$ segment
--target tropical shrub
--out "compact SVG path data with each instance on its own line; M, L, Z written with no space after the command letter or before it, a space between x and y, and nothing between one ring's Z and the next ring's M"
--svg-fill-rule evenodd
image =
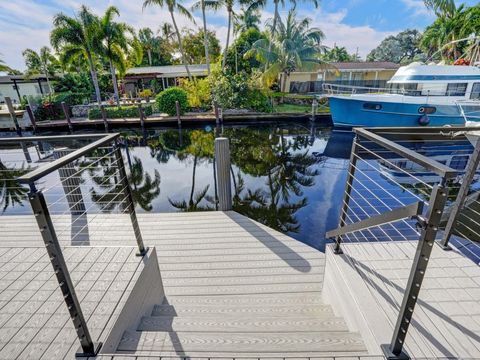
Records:
M176 101L178 101L180 105L180 113L184 114L188 107L188 97L187 93L184 89L177 87L172 87L163 91L156 96L156 102L158 111L162 113L166 113L171 116L176 115Z
M37 121L52 120L64 119L65 118L62 107L60 102L54 102L54 95L46 95L42 100L42 101L34 112Z
M211 93L210 84L208 78L201 79L197 79L193 81L189 81L188 79L182 80L179 86L187 92L188 100L188 104L190 108L196 108L207 109L211 107Z
M223 108L230 109L248 109L263 112L272 112L272 107L269 98L269 91L263 86L260 73L255 72L250 76L244 72L237 74L222 73L219 68L214 67L210 80L211 91L213 100L216 100Z
M153 96L153 93L151 89L145 89L141 91L138 94L139 97L144 98L144 99L149 98Z
M105 110L107 118L138 118L139 116L138 106L122 106L120 107L105 107ZM89 110L88 117L90 119L101 119L102 117L101 110L98 108L93 108ZM153 112L153 105L148 105L143 107L143 109L145 116L150 116Z

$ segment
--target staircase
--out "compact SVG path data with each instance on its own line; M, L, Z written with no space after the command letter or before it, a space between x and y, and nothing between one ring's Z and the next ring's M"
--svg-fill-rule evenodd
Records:
M323 302L321 294L325 261L325 254L271 229L235 213L216 213L203 214L201 220L208 216L210 238L204 238L202 230L198 227L200 215L182 214L182 229L185 235L173 239L166 236L156 237L157 254L166 297L155 306L151 314L140 319L137 328L126 330L119 344L117 353L137 356L215 358L320 357L347 355L356 356L366 354L366 349L360 335L349 330L344 320L335 315L331 306ZM152 233L165 234L167 230L156 228ZM185 221L190 215L190 222Z

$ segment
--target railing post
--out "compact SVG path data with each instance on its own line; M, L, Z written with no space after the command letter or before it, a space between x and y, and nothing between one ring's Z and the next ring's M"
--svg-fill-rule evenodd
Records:
M61 102L61 106L65 116L65 118L67 122L69 129L70 133L73 134L73 128L70 117L69 109L66 103L65 102Z
M42 193L35 189L35 185L31 184L31 191L29 194L29 199L47 251L63 295L64 299L78 336L81 346L76 355L78 357L93 357L97 355L102 343L94 343L92 339L82 312L79 301L76 295L72 280L71 280L53 224L51 220L47 205L44 197Z
M448 189L442 185L437 185L433 188L425 221L421 224L423 228L421 232L420 236L408 281L406 287L405 292L390 345L382 345L382 349L387 359L391 360L410 359L403 349L404 343L413 314L414 310L432 251L445 205L447 200Z
M144 118L144 114L141 101L138 103L138 107L140 122L142 130L143 129L145 128Z
M181 114L179 101L177 101L175 102L176 112L177 122L179 127L181 127Z
M37 132L37 128L35 116L33 111L29 104L28 106L27 104L26 109L27 113L29 117L30 121L32 125L33 131L35 133Z
M231 190L230 167L230 155L229 142L228 138L215 138L215 155L216 163L219 200L219 211L227 211L232 210L232 194Z
M22 136L22 131L17 119L13 105L10 97L5 97L5 102L7 106L8 112L9 110L10 115L15 127L18 136Z
M454 203L445 228L443 237L439 244L446 250L450 249L448 244L454 228L455 228L460 211L463 209L464 204L469 191L470 186L475 176L478 167L480 162L480 141L477 141L474 150L470 159L466 167L465 173L462 184L460 188L456 199Z
M357 161L358 149L358 141L359 143L358 135L355 135L352 145L349 166L347 175L347 179L345 187L343 200L342 211L340 216L339 227L343 227L346 223L346 219L349 208L349 204L352 188ZM341 236L336 236L336 243L334 249L334 254L342 254L341 245Z
M127 209L126 209L129 213L138 247L139 251L137 255L140 256L144 256L149 248L145 248L135 209L132 192L127 176L124 163L123 158L119 144L117 143L115 146L115 155L120 177L124 190L127 203Z
M72 163L70 163L58 169L60 180L62 184L69 208L72 215L81 215L86 211L80 186L81 174L76 171ZM70 153L67 149L54 149L53 154L55 159L58 159Z

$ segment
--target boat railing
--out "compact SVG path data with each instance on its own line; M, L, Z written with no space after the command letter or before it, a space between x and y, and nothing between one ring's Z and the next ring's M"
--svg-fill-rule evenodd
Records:
M94 342L87 323L93 314L81 312L81 297L76 293L75 286L79 279L71 276L62 251L64 245L82 246L89 245L99 239L113 241L128 239L136 240L139 256L145 255L147 251L144 245L135 210L134 193L130 185L132 170L127 173L124 162L119 134L16 137L0 138L0 167L3 187L0 192L5 212L8 206L19 206L28 200L61 290L80 342L82 356L95 356L101 345ZM104 213L109 213L109 222L102 217ZM125 148L127 160L131 163L127 148ZM85 292L79 291L80 296Z
M415 318L414 310L434 245L446 250L453 248L479 265L480 259L480 201L476 172L480 159L480 140L474 148L466 136L477 128L453 127L426 127L422 128L396 128L354 129L355 135L352 147L338 228L327 232L327 237L335 238L334 253L343 254L344 243L374 241L401 241L415 248L415 253L401 303L397 302L398 296L393 285L387 289L398 314L390 344L384 344L383 349L387 358L401 358L405 351L405 340L412 320L420 322L420 318ZM392 277L387 280L402 284L403 278L393 263L391 269ZM365 277L365 282L372 281ZM465 210L466 203L470 207Z

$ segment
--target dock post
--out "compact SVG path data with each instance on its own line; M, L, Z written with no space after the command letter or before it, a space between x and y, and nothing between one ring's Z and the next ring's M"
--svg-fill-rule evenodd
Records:
M12 102L10 97L5 97L5 102L7 106L7 108L10 114L11 118L13 122L18 136L22 136L22 131L20 126L19 125Z
M215 139L215 149L216 171L218 187L219 201L219 211L227 211L232 210L232 194L231 190L230 167L230 157L229 138L220 137Z
M69 129L70 133L73 134L73 128L70 117L69 109L66 103L65 102L61 102L61 106L65 116L65 118L67 122Z
M180 126L181 128L181 117L180 106L179 101L176 101L175 103L176 111L176 115L179 128Z
M339 227L343 227L346 223L346 219L349 208L349 202L350 200L355 170L357 161L358 143L359 142L358 135L355 135L352 146L350 160L348 170L347 179L344 192L342 211L340 216ZM342 254L341 245L341 236L337 236L334 251L335 254Z
M37 128L35 116L33 111L29 104L28 106L27 104L26 109L27 113L29 117L30 121L32 125L33 131L35 133L37 132Z
M446 182L444 180L441 185L435 185L432 191L428 209L425 219L421 224L423 228L421 232L404 295L390 345L386 344L382 345L382 349L387 359L396 360L411 359L403 350L404 343L413 314L414 310L433 248L441 219L447 199L448 189L442 185Z
M144 114L141 101L138 103L138 107L140 122L142 130L144 130L145 129Z
M319 104L316 98L317 97L315 97L312 102L312 119L310 120L315 121L316 119L316 115Z
M100 108L101 113L105 128L105 132L109 133L109 126L107 118L107 115L104 107L101 103Z
M45 199L42 193L36 189L34 183L30 184L31 191L29 194L29 200L50 260L52 265L65 302L81 345L81 347L75 356L80 357L95 357L103 344L101 343L94 343L90 333L78 299L66 264L63 256L62 249L59 243L49 212Z
M443 238L439 243L443 249L447 250L451 249L448 244L454 228L456 226L459 213L462 210L470 188L470 186L475 176L478 167L480 162L480 141L477 141L474 150L470 159L466 166L465 173L464 177L456 199L446 225L444 232Z
M126 201L126 209L129 213L138 247L139 251L137 254L139 256L144 256L147 252L149 248L145 248L135 209L132 192L127 176L124 163L123 158L121 151L120 145L118 142L114 145L115 149L115 156L119 173L120 179L121 177L122 186L124 189Z

